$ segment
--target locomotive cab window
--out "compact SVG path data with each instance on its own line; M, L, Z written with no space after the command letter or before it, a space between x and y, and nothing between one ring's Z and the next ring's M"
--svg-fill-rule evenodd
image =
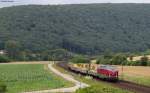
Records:
M118 69L114 66L106 65L102 65L97 68L99 69L107 69L112 70L116 70Z

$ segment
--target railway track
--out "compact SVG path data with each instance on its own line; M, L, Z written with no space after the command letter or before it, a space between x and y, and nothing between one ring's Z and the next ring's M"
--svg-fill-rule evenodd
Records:
M121 80L115 83L106 81L100 79L94 78L95 79L102 82L108 83L114 86L118 87L122 89L131 91L135 93L150 93L150 87L141 85L127 81L123 81ZM61 63L57 63L57 66L61 67L68 71L73 72L69 70L66 62L59 62ZM79 74L78 72L77 74Z

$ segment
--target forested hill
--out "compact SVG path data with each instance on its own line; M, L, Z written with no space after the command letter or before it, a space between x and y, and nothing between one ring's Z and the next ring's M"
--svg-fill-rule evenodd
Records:
M5 49L8 44L13 45L9 47L19 46L21 51L29 51L39 53L56 49L64 49L74 53L89 54L97 54L102 53L107 50L117 52L124 52L131 51L129 52L138 51L142 51L150 48L150 5L146 4L94 4L88 5L69 5L47 6L36 6L32 5L28 6L19 6L7 8L1 8L0 11L0 49Z

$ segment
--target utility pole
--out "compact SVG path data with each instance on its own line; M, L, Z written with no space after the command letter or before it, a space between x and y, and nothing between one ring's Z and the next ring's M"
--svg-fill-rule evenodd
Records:
M54 56L52 56L53 64L55 64L55 60Z
M124 70L123 63L122 61L122 69L121 67L122 71L122 81L124 79L124 75L123 70Z

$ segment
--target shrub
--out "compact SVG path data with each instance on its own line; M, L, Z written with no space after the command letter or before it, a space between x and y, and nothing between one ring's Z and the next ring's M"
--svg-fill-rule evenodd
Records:
M111 56L107 57L103 56L99 57L99 58L96 63L99 64L105 64L118 65L123 65L121 64L125 65L127 61L127 59L125 55L121 54L116 54L116 55L109 57Z
M144 56L145 57L142 57L140 61L142 66L147 66L148 64L148 57Z
M70 60L70 61L74 63L90 63L90 60L89 59L82 56L77 56L73 58Z
M117 54L111 59L111 63L114 65L121 65L121 64L125 65L127 61L127 60L126 56L125 56L121 54Z
M102 87L95 85L93 86L82 89L77 90L75 93L129 93L126 91L122 91L118 89L114 88L106 87Z
M0 82L0 93L5 93L7 89L7 86L2 82Z
M150 66L150 60L148 63L148 66Z
M89 87L82 89L77 90L76 93L104 93L104 91L99 88L97 88L93 86L91 87Z
M10 62L10 60L7 56L3 55L0 55L0 63L5 62Z
M139 61L131 61L131 66L141 66L141 62Z
M130 66L132 65L132 61L127 61L125 65Z
M127 61L125 65L130 66L141 66L141 62L139 61Z
M96 64L112 64L110 60L111 59L107 59L103 57L100 57L96 62Z

